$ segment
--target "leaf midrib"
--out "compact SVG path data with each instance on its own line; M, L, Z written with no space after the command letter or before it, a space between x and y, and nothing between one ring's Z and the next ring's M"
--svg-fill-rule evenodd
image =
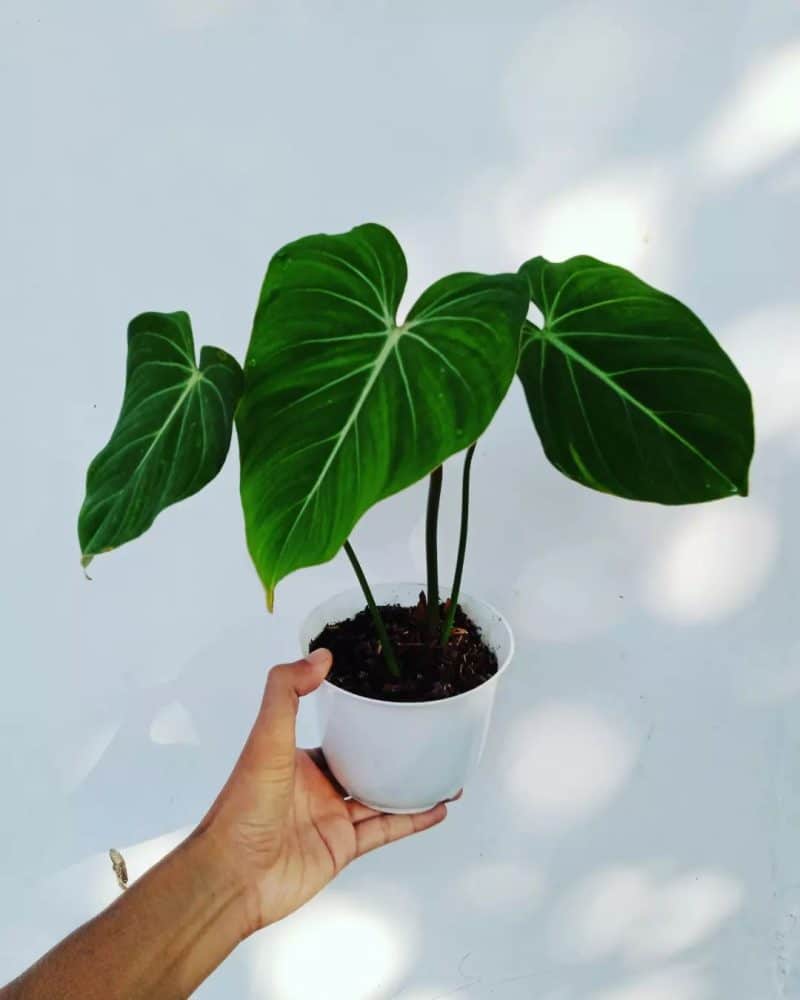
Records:
M660 419L658 415L633 395L622 387L609 375L567 344L547 325L538 332L541 337L531 336L531 340L540 339L560 350L565 357L573 359L646 416L664 432L670 435L692 453L732 488L734 492L738 491L737 485L707 457L666 422ZM548 325L551 320L547 317Z
M309 505L324 481L348 434L355 424L374 385L406 329L405 325L397 326L393 324L386 331L386 339L374 361L371 371L342 429L336 437L335 442L316 480L306 496L285 536L274 562L274 567L278 567L288 544ZM280 578L274 574L273 584Z
M146 464L149 457L190 394L201 381L211 381L206 379L200 369L193 367L190 374L180 395L157 432L153 435L153 439L145 452L128 478L125 486L104 497L104 501L114 500L112 504L93 533L82 554L84 557L94 555L91 551L92 545L103 527L119 499L134 482L138 480L142 469Z
M305 497L286 534L273 564L278 567L291 538L312 500L321 486L351 429L355 428L357 435L357 420L374 385L392 354L395 354L408 400L414 428L416 432L416 415L413 408L413 399L406 376L399 350L400 338L405 335L422 344L433 353L469 388L469 384L462 374L442 352L421 335L413 332L413 328L419 326L424 328L430 320L429 315L417 315L398 326L394 319L386 329L386 339L372 365L372 369L350 414L335 442L315 482ZM276 571L274 583L280 579ZM449 320L456 318L448 315ZM460 300L471 296L462 296Z

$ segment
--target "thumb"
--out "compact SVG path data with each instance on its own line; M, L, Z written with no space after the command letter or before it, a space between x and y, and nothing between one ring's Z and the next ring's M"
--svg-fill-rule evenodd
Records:
M316 649L302 660L276 666L270 670L264 695L255 728L263 748L266 752L294 754L295 746L295 724L300 698L314 691L322 684L332 665L332 654L326 649Z

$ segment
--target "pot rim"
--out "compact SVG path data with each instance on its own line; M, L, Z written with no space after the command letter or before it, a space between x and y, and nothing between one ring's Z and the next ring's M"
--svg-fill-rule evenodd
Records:
M504 615L493 605L488 602L462 590L459 596L459 601L465 599L478 605L490 615L495 616L507 634L508 642L508 653L496 672L476 687L451 697L421 701L398 702L372 698L348 691L327 680L322 685L339 695L371 705L391 709L443 708L448 705L470 697L483 689L487 685L495 683L506 670L515 655L515 642L513 630ZM318 604L308 612L302 623L300 635L302 649L304 645L304 626L309 617L327 602L352 594L355 599L364 600L363 592L357 587L351 587L334 594ZM374 594L382 590L406 587L425 590L425 585L418 582L399 581L376 584L372 589Z

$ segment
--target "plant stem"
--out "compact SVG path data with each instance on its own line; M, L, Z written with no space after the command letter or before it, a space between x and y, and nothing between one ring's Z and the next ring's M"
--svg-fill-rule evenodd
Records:
M427 507L426 528L427 595L428 621L431 640L438 634L440 620L439 607L438 560L438 543L437 538L439 509L443 475L442 466L438 466L430 475Z
M391 674L397 679L401 679L401 672L398 664L384 623L379 611L363 570L349 541L345 541L344 548L353 568L363 592L381 644L381 651Z
M457 557L453 583L450 594L448 611L441 635L441 646L446 646L453 626L462 577L468 531L470 480L471 466L475 450L476 444L472 444L468 449L465 457L462 480L462 501L460 531Z

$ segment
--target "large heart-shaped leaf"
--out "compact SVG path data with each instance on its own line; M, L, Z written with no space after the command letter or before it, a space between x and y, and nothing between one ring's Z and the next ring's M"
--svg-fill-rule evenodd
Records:
M198 368L190 320L184 311L169 314L144 313L129 324L126 385L121 412L109 442L91 463L87 475L86 496L80 512L78 528L84 567L97 555L141 535L164 508L197 492L213 478L221 467L229 449L234 411L240 395L243 381L240 366L229 354L215 347L202 347Z
M584 255L558 264L537 257L520 268L528 281L531 298L543 313L543 328L525 323L519 374L547 457L564 474L586 486L627 498L673 504L700 502L748 491L748 467L754 447L750 390L729 358L703 324L687 307L624 270Z
M340 236L314 235L285 246L271 261L262 290L245 367L245 392L236 417L242 466L241 490L249 549L265 586L270 607L277 582L295 569L333 558L362 514L375 503L420 479L452 454L473 442L484 430L506 392L517 365L521 324L529 304L525 282L515 275L455 274L436 283L423 294L401 325L395 315L406 282L406 263L400 246L388 229L369 223Z

